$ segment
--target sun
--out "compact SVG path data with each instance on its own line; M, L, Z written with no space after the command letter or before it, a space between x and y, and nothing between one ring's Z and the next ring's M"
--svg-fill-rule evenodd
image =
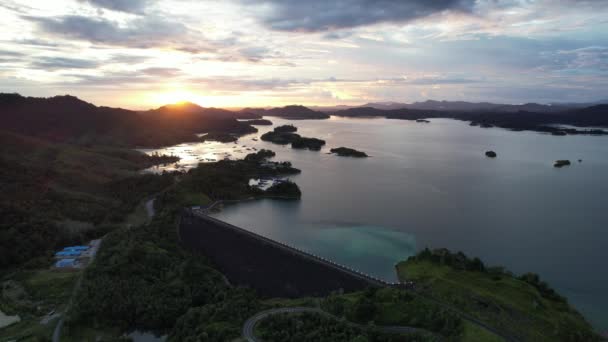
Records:
M157 105L176 104L186 103L189 102L201 105L204 101L203 97L192 92L188 90L171 90L165 92L157 93L152 95L152 102Z

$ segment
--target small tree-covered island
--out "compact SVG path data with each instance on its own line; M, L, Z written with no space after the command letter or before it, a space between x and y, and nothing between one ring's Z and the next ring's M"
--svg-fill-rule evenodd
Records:
M251 120L247 120L243 121L250 125L269 126L273 125L272 121L265 119L253 119Z
M497 157L497 153L496 152L489 150L491 151L486 151L485 153L486 157L492 158L496 158Z
M346 157L365 158L369 156L364 152L356 150L351 148L343 147L340 147L336 148L331 148L330 152L339 156Z
M314 138L303 137L296 133L297 128L292 125L276 126L274 130L266 133L261 136L261 140L283 145L291 144L291 147L295 149L307 149L315 151L319 151L326 142L320 139Z

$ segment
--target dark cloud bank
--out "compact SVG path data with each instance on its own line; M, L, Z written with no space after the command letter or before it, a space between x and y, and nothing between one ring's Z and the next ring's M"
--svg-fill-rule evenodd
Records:
M406 22L445 11L472 12L476 0L415 0L411 1L401 0L338 0L334 1L322 0L242 0L247 5L254 6L262 4L271 6L272 10L261 18L266 25L275 30L290 31L316 32L347 28L386 22Z
M147 0L78 0L79 2L88 3L96 7L103 8L111 10L137 14L142 14L151 1Z

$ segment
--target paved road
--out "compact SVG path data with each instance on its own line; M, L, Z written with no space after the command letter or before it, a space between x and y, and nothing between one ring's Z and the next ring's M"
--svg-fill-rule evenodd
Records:
M340 321L340 318L318 308L302 307L289 307L285 308L270 309L258 313L248 319L243 326L242 334L246 341L251 342L261 342L261 340L255 337L254 333L255 327L259 322L269 316L278 314L289 313L305 313L305 312L321 314ZM437 336L437 335L426 330L418 328L403 326L377 326L378 329L387 333L412 333L416 332L425 333L430 333ZM362 328L366 328L368 326L356 324L351 322L347 322L348 324Z

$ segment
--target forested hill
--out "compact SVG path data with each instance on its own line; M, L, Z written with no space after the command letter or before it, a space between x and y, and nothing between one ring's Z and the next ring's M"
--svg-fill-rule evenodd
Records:
M608 104L601 104L580 108L561 106L540 105L532 103L523 105L500 105L485 103L473 104L465 102L427 101L428 102L410 105L406 108L396 108L400 104L389 104L382 106L373 103L367 106L328 110L321 112L302 106L289 106L266 109L256 108L246 108L238 113L245 114L251 113L266 116L274 116L292 119L324 119L332 115L344 117L380 117L392 119L413 120L435 118L449 118L459 120L468 121L475 126L490 127L494 126L514 130L526 130L553 133L558 135L571 134L608 134L607 130L602 131L594 128L601 127L608 127ZM564 128L557 127L561 125L577 126L582 129ZM437 104L447 104L445 108Z
M357 107L333 112L332 115L347 117L382 117L394 119L412 120L434 118L450 118L460 120L469 121L474 125L488 127L495 126L515 130L527 130L554 133L561 132L569 134L606 134L598 130L562 129L553 125L570 125L582 127L608 127L608 105L596 105L587 108L570 110L557 113L523 111L515 112L481 111L448 111L413 109L381 109L370 107Z
M98 107L70 95L45 98L24 97L18 94L0 94L0 117L3 129L56 142L129 146L161 146L196 140L196 133L209 132L240 135L255 132L255 128L245 123L239 122L236 118L254 118L256 115L247 115L214 108L205 108L189 103L166 106L153 110L142 112L106 107Z
M288 119L325 119L329 118L329 115L325 113L319 111L315 111L307 107L299 105L288 105L290 106L272 108L268 109L260 108L246 108L241 111L241 113L252 113L265 116L271 116L280 117Z
M117 227L144 197L159 191L172 183L172 175L139 174L139 170L162 161L166 157L146 155L133 150L100 146L88 147L56 143L6 132L0 131L0 257L0 269L17 266L38 256L47 256L49 251L67 243L80 243Z

